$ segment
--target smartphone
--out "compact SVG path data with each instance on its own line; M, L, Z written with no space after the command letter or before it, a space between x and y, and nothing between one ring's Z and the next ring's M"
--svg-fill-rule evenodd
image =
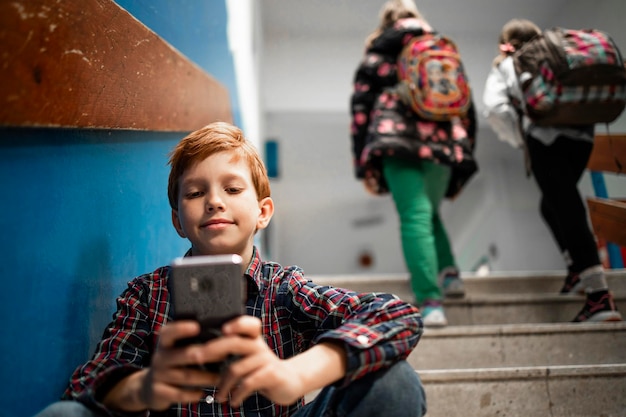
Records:
M174 320L194 320L200 323L201 329L199 336L177 340L177 346L183 346L193 343L202 343L220 336L222 324L229 320L245 313L245 304L244 281L242 267L242 259L238 254L226 255L198 256L175 258L171 264L171 272L168 281L168 286L170 293L170 303Z

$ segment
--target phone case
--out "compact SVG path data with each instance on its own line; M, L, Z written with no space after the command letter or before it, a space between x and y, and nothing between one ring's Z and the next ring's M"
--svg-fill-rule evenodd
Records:
M237 255L216 255L214 256L201 256L177 258L171 264L172 269L168 283L170 291L172 314L175 320L189 319L198 321L201 326L201 332L199 336L190 340L186 339L179 341L179 345L195 342L203 342L219 336L221 325L225 322L244 313L245 299L241 257Z

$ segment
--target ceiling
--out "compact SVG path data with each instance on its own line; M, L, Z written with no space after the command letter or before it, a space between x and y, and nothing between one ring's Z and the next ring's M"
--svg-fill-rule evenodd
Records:
M352 75L362 55L364 38L378 25L378 14L385 0L254 0L261 34L257 40L262 46L260 91L262 112L348 112L347 101L351 91ZM454 40L459 48L475 94L476 109L481 110L480 95L493 59L497 52L497 39L503 25L512 18L527 18L543 29L555 26L607 28L618 44L626 44L626 33L623 22L626 18L626 0L416 0L419 10L435 29Z
M352 74L362 55L363 41L377 26L379 11L385 0L260 0L258 9L263 49L261 71L264 76L260 84L261 106L266 112L287 111L347 111L346 103L350 94ZM479 88L483 84L491 62L497 50L497 38L503 24L513 17L525 17L534 21L540 26L547 26L567 3L589 0L422 0L417 3L420 11L438 31L450 37L456 42L463 57L467 72L474 87ZM306 81L306 85L292 75L297 73Z
M385 0L261 0L261 13L264 37L267 40L288 37L296 38L303 37L363 37L376 27L379 11ZM416 3L420 11L432 25L451 36L461 36L478 33L488 33L496 37L503 24L512 17L523 17L531 19L541 26L546 26L568 5L568 0L421 0Z

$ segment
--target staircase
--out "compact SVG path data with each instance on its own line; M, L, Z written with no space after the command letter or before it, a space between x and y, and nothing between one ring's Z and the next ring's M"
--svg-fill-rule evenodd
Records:
M562 272L542 273L522 273L492 274L486 277L463 275L467 296L459 299L446 299L444 305L450 326L440 329L427 328L420 342L408 359L418 372L425 386L428 404L428 417L496 417L519 416L578 417L626 417L626 322L602 323L569 323L585 302L582 296L558 296L564 277ZM333 277L311 277L318 284L349 288L361 292L379 291L393 293L408 301L414 300L406 276L337 276ZM607 271L607 278L619 310L626 316L626 270Z

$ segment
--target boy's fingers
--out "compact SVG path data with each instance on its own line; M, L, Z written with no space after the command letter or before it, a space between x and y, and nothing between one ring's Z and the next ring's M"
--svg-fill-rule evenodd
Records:
M255 338L261 336L261 322L259 318L247 315L242 315L228 322L221 328L224 335L238 335L251 338Z
M176 342L181 339L192 337L198 335L200 331L200 327L198 323L194 321L182 321L178 322L169 323L161 328L158 346L156 350L153 363L153 367L164 369L175 367L194 365L200 365L211 361L213 358L206 358L204 353L202 344L195 344L184 347L179 347L175 346Z
M164 348L172 348L177 340L198 335L200 331L199 323L189 320L184 320L186 321L171 322L162 327L159 333L159 345Z
M235 391L239 393L239 395L246 395L239 401L233 401L233 404L237 404L238 402L242 402L248 392L246 386L242 386L243 381L250 377L250 375L257 371L265 364L270 361L265 361L263 356L247 356L236 361L229 366L225 373L222 374L219 382L218 391L216 398L217 402L223 402L227 400L229 392L232 396Z
M246 356L267 348L261 338L261 321L257 318L245 315L232 320L223 326L223 336L205 343L179 348L175 346L176 340L197 335L201 329L196 321L182 321L169 323L161 328L160 333L159 344L154 359L159 359L151 365L156 369L159 369L159 375L163 376L167 373L167 380L175 385L180 385L180 374L172 369L190 365L200 365L206 363L219 362L226 359L231 355ZM211 382L216 383L218 375L214 375ZM200 382L194 378L190 378L196 382ZM200 383L202 387L206 380ZM187 378L191 377L188 373Z

